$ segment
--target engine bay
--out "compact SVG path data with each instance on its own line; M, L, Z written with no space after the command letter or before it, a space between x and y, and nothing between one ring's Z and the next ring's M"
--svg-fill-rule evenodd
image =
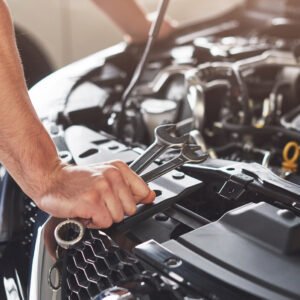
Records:
M18 207L22 214L21 222L12 224L5 218L2 228L10 228L1 233L2 256L12 262L9 244L15 243L17 251L24 253L20 263L27 266L19 275L8 273L7 278L21 277L17 290L28 290L29 299L300 299L300 175L298 166L300 155L300 24L295 16L300 7L289 2L285 13L272 7L272 1L263 1L268 9L262 10L258 1L254 1L225 15L196 27L190 26L154 48L139 82L124 105L120 100L129 83L142 52L141 46L121 44L102 51L53 73L31 89L30 95L37 112L52 138L63 161L83 166L118 159L129 164L153 142L155 127L165 124L176 124L177 135L189 134L190 142L199 146L210 157L202 164L187 164L149 183L157 196L153 206L140 205L136 214L104 231L86 229L81 241L67 250L56 248L53 231L61 220L49 218L26 198L6 173L2 198L14 198L13 204L3 206L6 212ZM170 150L154 162L156 166L164 165L178 154L178 150ZM65 238L72 238L72 227ZM7 291L10 287L7 281L3 286ZM19 271L19 261L14 268Z

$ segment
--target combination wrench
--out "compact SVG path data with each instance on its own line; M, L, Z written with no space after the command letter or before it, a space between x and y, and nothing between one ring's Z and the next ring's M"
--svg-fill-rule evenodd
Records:
M188 141L190 135L185 135L178 137L173 135L177 125L169 124L167 125L162 125L157 127L154 132L155 140L153 144L148 147L144 153L140 155L137 159L130 164L131 169L138 174L140 174L157 158L167 150L171 148L174 149L181 149Z
M145 174L141 176L143 180L147 183L148 183L181 166L185 164L186 163L199 163L203 162L208 158L208 154L201 151L201 147L197 145L193 145L185 144L182 148L181 152L178 156L167 162L161 165Z
M176 157L165 163L146 173L141 176L144 181L148 183L156 179L178 167L179 167L186 163L200 163L204 161L208 158L208 154L201 151L201 146L193 145L188 144L189 134L178 137L175 136L174 133L176 126L172 124L170 125L161 125L155 129L155 140L153 144L130 165L131 169L140 175L141 173L163 153L168 149L181 149L180 154ZM84 235L85 227L81 222L74 220L67 220L60 223L56 228L54 233L56 241L62 248L67 249L80 241ZM73 239L68 238L68 233L71 229L75 234Z

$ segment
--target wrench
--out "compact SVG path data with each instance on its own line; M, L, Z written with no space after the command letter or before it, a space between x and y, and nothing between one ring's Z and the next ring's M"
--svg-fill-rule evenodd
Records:
M186 163L200 163L204 161L208 158L208 154L201 151L201 147L196 145L191 145L185 144L182 148L181 152L178 156L153 170L152 170L145 174L141 176L144 181L148 183L171 171L176 168L181 166Z
M183 145L187 143L190 135L185 135L178 137L172 136L171 133L176 129L176 125L172 124L168 124L166 125L162 125L157 127L154 132L155 136L155 140L153 144L140 156L133 162L131 163L130 168L138 174L139 174L144 170L158 157L169 148L182 149Z
M169 132L175 129L175 125L164 125L156 128L155 132L156 134L156 141L136 160L131 164L131 168L137 172L140 172L153 162L160 154L169 148L182 148L181 152L177 157L149 172L143 175L142 178L148 183L178 167L186 163L200 163L206 160L208 156L207 154L202 152L200 146L186 144L190 136L186 135L179 137L172 137ZM82 239L85 228L83 224L75 220L65 220L56 227L55 234L55 238L57 242L62 248L67 249L77 243ZM64 235L65 235L64 231L69 229L71 225L77 230L77 235L71 240L65 240Z

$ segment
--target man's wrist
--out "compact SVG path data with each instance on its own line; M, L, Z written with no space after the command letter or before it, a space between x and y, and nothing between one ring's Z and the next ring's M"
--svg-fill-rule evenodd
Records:
M3 164L11 175L18 183L25 193L30 197L37 199L48 189L51 181L53 172L61 165L56 149L50 137L45 129L39 122L28 132L22 130L18 133L18 137L10 138L8 136L6 145L0 147L0 156Z

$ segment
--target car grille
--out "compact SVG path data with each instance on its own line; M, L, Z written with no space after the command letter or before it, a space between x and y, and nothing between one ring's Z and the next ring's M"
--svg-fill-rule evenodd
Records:
M22 239L21 243L24 248L26 257L30 258L31 244L32 246L33 237L34 225L35 225L37 213L38 209L34 202L28 198L29 197L24 196L24 208L23 215L24 223L22 235Z
M91 299L102 291L110 287L117 285L119 282L128 280L142 273L144 269L143 265L139 261L136 257L126 251L121 249L105 234L98 230L87 230L83 240L73 248L67 251L65 257L64 262L63 283L62 287L63 299Z

